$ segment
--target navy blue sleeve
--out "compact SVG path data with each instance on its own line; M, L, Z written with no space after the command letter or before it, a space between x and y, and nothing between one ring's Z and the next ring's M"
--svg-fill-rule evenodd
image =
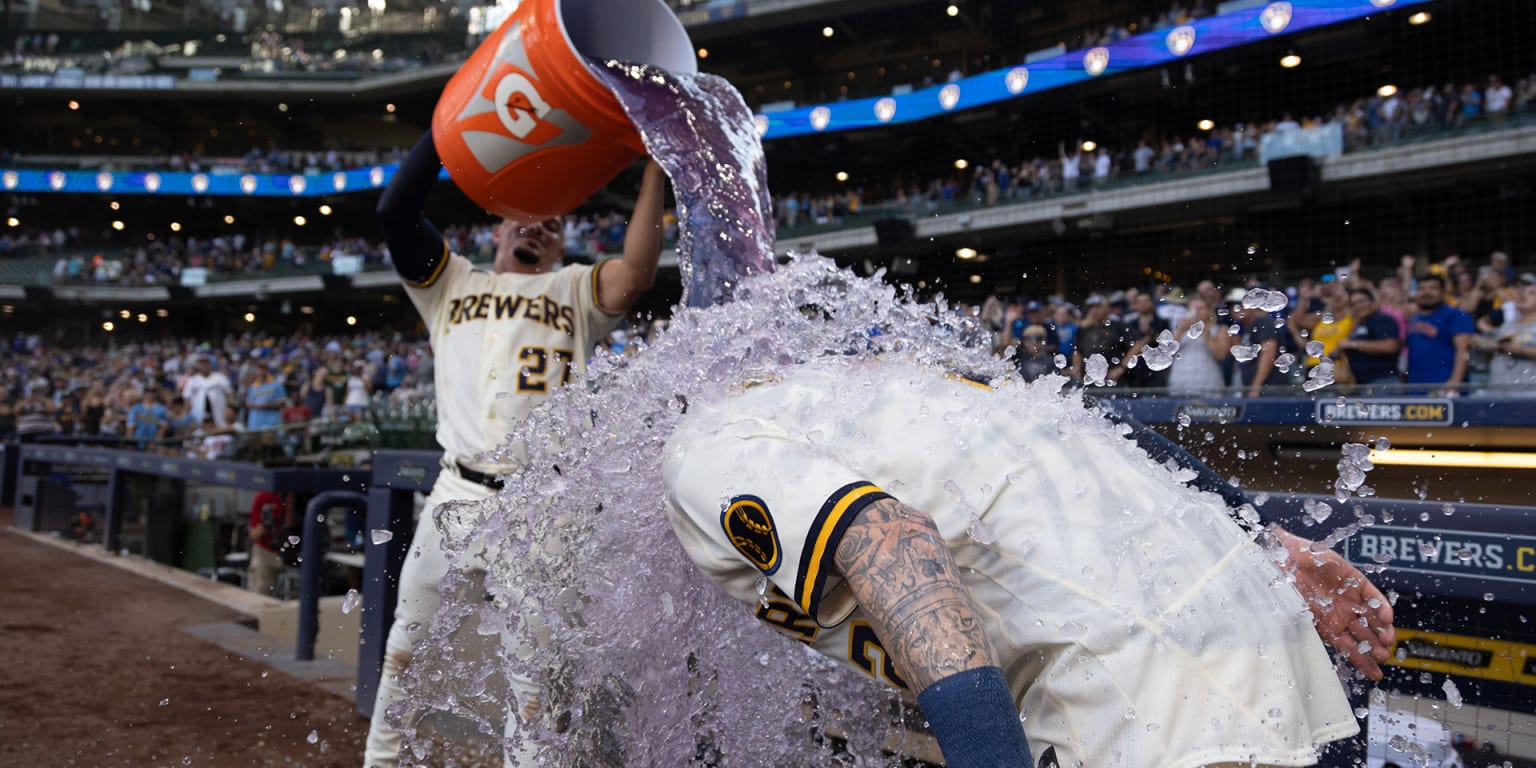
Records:
M983 667L959 672L931 684L919 696L919 703L949 768L1028 768L1033 762L1019 716L1002 670L997 667Z
M441 234L424 216L426 200L437 181L441 166L430 129L416 144L402 163L381 196L377 208L380 227L394 267L402 279L410 284L424 287L430 285L440 273L447 259L447 247Z

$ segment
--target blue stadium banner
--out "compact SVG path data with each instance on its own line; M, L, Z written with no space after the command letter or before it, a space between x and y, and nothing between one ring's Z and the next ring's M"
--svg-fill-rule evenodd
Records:
M1536 587L1536 535L1476 532L1464 530L1371 525L1347 540L1345 557L1359 564L1374 564L1429 575L1460 577L1487 583L1489 593L1499 592L1494 586L1503 582Z
M1454 415L1454 402L1444 398L1363 398L1351 400L1343 399L1336 401L1319 400L1316 404L1315 417L1317 423L1323 425L1401 425L1405 424L1448 425L1452 423Z
M901 94L822 104L756 115L756 128L765 141L801 135L863 129L922 120L952 112L993 104L1118 73L1159 66L1173 61L1357 19L1392 10L1428 3L1435 0L1293 0L1263 3L1178 26L1144 33L1104 46L1058 54Z

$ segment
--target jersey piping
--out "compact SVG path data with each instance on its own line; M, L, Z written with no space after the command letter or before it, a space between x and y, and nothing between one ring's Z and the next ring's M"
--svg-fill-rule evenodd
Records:
M855 481L835 491L822 506L811 526L802 554L796 589L799 606L821 626L834 626L847 616L839 617L829 624L822 622L819 613L821 599L828 576L834 569L832 560L838 545L847 528L863 509L873 502L892 497L871 483Z

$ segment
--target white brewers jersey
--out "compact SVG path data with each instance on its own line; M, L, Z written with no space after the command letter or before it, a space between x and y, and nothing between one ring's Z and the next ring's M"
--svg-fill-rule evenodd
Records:
M1050 749L1060 766L1202 766L1214 763L1301 765L1315 761L1316 745L1352 735L1358 727L1305 605L1262 549L1244 535L1216 496L1189 489L1145 456L1115 425L1043 389L1017 385L998 392L908 362L832 357L799 367L779 381L753 386L716 403L693 403L662 459L672 523L691 559L762 620L854 668L902 689L907 685L836 572L832 557L843 531L866 504L888 495L931 516L950 548L1002 661L1037 759ZM773 585L764 597L755 586L764 575Z
M436 438L448 457L456 457L478 471L500 473L513 468L480 461L476 457L501 445L513 428L556 387L578 380L585 374L585 364L596 342L616 327L622 317L607 314L597 305L597 279L602 266L569 266L543 274L495 273L474 267L467 259L455 254L445 259L436 274L420 285L405 283L406 291L427 326L435 360L434 373L438 421Z

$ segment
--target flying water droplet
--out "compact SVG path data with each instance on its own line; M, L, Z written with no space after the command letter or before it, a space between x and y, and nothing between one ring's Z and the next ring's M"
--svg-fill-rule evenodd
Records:
M1053 359L1054 367L1059 370L1066 369L1068 362L1065 356L1061 354L1056 354Z
M1463 700L1459 690L1453 681L1447 677L1442 686L1442 690L1445 692L1447 701L1453 708L1458 709L1462 708L1463 704Z
M306 737L307 742L311 744L316 744L319 740L318 732L316 730L312 730Z
M360 593L355 589L349 589L343 600L341 608L343 614L349 614L358 607L362 599Z
M373 544L378 545L386 543L392 540L394 536L392 531L385 529L375 529L371 531L370 537Z
M1109 367L1107 359L1101 354L1096 353L1089 357L1084 366L1086 383L1097 386L1105 386Z
M1199 338L1203 334L1205 327L1204 321L1197 321L1192 324L1186 332L1186 338L1193 339Z
M1325 351L1325 346L1321 341L1313 340L1306 343L1305 352L1309 357L1318 358L1322 357Z
M1252 345L1234 345L1231 349L1231 354L1233 358L1239 362L1248 362L1254 360L1259 356L1261 349L1261 345L1254 344Z
M1296 364L1296 355L1289 353L1285 353L1278 356L1274 363L1274 367L1282 373L1289 373L1290 369Z
M1285 292L1281 291L1269 291L1262 298L1259 308L1266 312L1277 312L1286 308L1289 303L1289 298Z
M296 546L300 544L301 538L296 535L290 535L287 540L290 546Z
M170 702L170 698L167 698L160 700L159 705L160 707L168 706Z

